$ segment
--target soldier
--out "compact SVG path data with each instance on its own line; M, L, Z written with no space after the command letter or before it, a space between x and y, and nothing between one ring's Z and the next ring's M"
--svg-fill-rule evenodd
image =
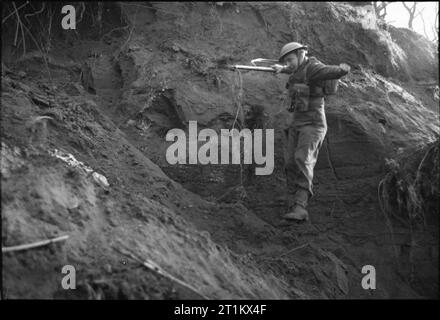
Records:
M308 213L306 209L309 200L313 195L313 171L321 147L327 131L327 126L324 108L324 96L331 91L336 91L337 81L335 81L350 72L350 66L343 63L338 66L332 66L323 64L314 57L306 57L307 47L297 42L292 42L287 44L281 49L279 61L282 65L272 65L276 73L287 73L291 75L286 86L291 96L291 104L289 111L293 112L292 122L286 132L287 142L285 146L285 171L287 180L288 196L288 213L284 215L285 219L301 221L308 220Z

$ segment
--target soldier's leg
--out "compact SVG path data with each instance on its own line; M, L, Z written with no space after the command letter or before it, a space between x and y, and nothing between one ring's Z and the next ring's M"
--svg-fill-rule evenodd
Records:
M314 168L316 164L319 152L326 134L326 128L309 126L305 126L300 129L297 140L294 156L296 165L299 169L299 174L296 183L299 188L294 197L294 201L306 208L309 199L313 194L313 184Z
M301 169L301 165L298 165L297 155L296 155L301 132L300 130L294 127L289 127L285 132L284 157L285 163L284 167L287 184L287 206L288 210L292 209L296 202L301 201L305 206L308 196L308 181Z
M295 190L293 196L289 197L289 208L288 213L283 216L285 219L301 221L302 220L308 220L308 213L306 209L309 199L313 194L313 173L314 167L317 161L318 154L326 133L326 129L306 126L296 131L294 137L294 143L293 161L292 156L289 158L288 167L286 167L286 172L290 178L289 183L294 185L289 190ZM293 182L291 181L297 179Z

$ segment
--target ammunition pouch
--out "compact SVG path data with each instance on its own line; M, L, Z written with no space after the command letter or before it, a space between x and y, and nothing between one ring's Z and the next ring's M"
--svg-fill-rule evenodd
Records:
M324 82L323 91L325 95L335 95L338 90L339 83L339 79L333 79L331 80L325 80Z
M302 83L296 83L292 85L288 85L289 93L291 98L291 102L288 108L289 112L299 111L300 112L304 112L309 110L310 102L310 98L315 97L323 97L324 93L322 88L317 86L310 86L306 84Z

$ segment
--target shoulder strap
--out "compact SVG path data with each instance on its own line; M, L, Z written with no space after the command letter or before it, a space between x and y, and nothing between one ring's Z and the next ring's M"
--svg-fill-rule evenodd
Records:
M303 83L308 84L308 80L307 73L308 68L311 63L310 60L309 60L304 67L303 72Z

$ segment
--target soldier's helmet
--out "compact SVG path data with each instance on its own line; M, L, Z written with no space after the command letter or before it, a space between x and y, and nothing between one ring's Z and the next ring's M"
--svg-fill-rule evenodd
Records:
M284 57L288 54L292 52L300 49L304 49L307 50L307 46L301 44L297 42L290 42L283 46L280 52L279 61L280 62L282 62Z

